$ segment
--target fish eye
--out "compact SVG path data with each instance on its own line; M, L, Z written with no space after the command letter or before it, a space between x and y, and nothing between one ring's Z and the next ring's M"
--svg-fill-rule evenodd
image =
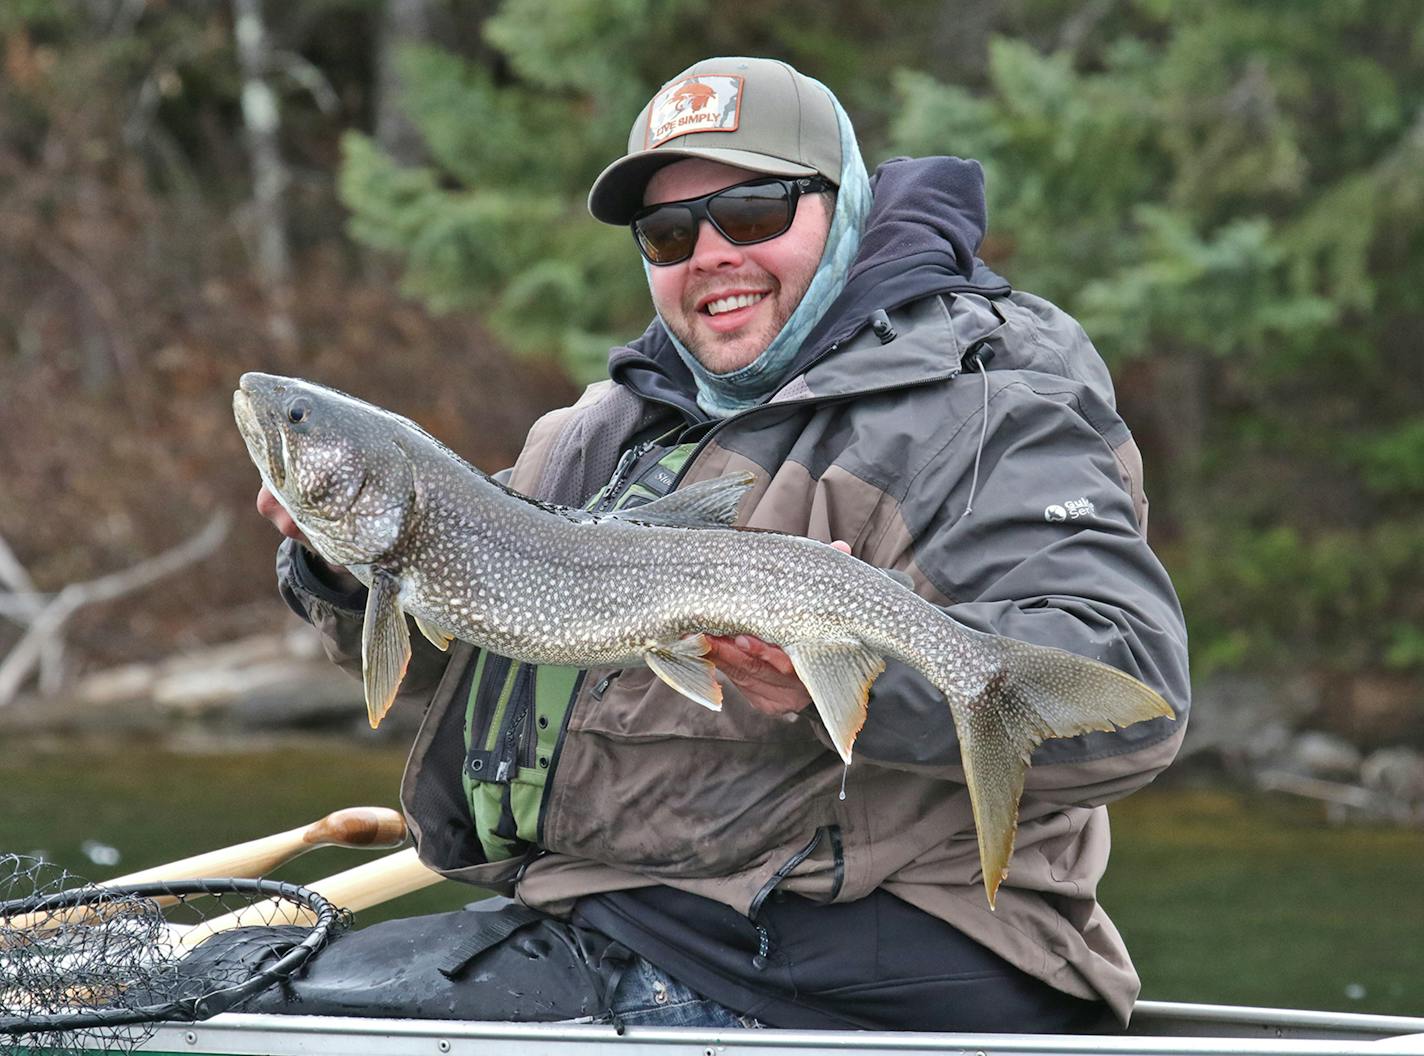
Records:
M302 396L290 402L287 413L288 420L293 424L298 425L305 423L309 420L312 410L310 401Z

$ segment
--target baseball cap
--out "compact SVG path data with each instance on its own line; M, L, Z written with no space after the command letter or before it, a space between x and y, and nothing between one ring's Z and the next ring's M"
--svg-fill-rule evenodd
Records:
M701 60L666 83L641 111L630 132L626 155L606 167L593 184L588 204L592 216L606 223L620 225L630 222L634 213L643 206L644 189L656 170L684 158L704 158L771 175L793 177L821 174L836 186L840 184L842 159L839 126L834 103L827 89L782 61L763 58L723 57Z

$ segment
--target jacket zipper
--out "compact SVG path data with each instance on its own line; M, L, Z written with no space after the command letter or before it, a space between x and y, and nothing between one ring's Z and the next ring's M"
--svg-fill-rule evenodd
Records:
M836 825L832 825L827 828L833 854L833 884L829 901L834 902L839 896L844 885L845 875L845 864L843 844L840 827Z
M768 966L771 947L769 928L756 920L765 901L782 881L814 851L822 839L825 828L818 828L809 842L781 866L760 889L749 907L747 916L756 929L758 949L751 959L752 967L759 972Z
M751 902L747 915L750 920L755 921L765 901L780 883L817 848L826 832L826 828L822 827L817 829L810 841L799 851L786 861L764 884Z
M779 409L808 405L832 400L873 395L907 387L901 383L860 390L842 397L815 397L757 405L715 422L698 441L674 480L671 490L676 490L694 466L697 459L716 435L726 427L760 411L771 409ZM915 384L928 384L932 382L952 380L963 373L963 369L957 366L946 371L943 375L925 379ZM834 344L822 355L828 355L840 346Z
M540 799L536 823L536 841L541 848L545 837L546 818L554 784L554 778L565 742L568 725L589 672L583 669L577 676L571 691L568 705L564 710L559 732L549 759L549 763L545 778L544 792ZM517 879L521 878L529 863L527 861L521 868Z

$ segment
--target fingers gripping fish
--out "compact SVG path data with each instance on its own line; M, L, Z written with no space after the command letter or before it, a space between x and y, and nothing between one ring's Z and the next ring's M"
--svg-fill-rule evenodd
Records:
M598 516L529 499L488 478L406 418L301 379L248 373L233 396L235 419L263 479L324 559L348 567L369 589L362 648L365 695L373 728L391 706L411 655L406 615L440 649L456 638L524 662L582 667L646 665L675 691L708 708L720 710L722 695L705 636L751 634L786 650L840 756L848 764L866 713L869 689L889 658L908 664L944 694L957 731L990 905L1008 868L1028 759L1042 739L1116 728L1173 712L1161 695L1117 669L1071 653L983 633L962 625L890 576L821 542L779 533L733 529L738 505L754 478L743 473L691 485L633 510Z

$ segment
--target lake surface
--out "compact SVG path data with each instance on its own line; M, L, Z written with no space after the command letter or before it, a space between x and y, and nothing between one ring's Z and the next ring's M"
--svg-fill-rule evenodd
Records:
M1114 856L1100 896L1132 950L1148 998L1424 1015L1424 832L1387 828L1328 827L1312 803L1176 784L1153 787L1113 807ZM323 738L259 748L195 744L182 751L117 741L70 744L48 738L45 743L0 743L0 851L42 854L83 877L101 879L306 824L337 808L360 804L395 805L405 749ZM358 924L394 916L459 908L478 892L448 882L360 914ZM365 860L363 852L327 848L311 852L275 874L300 883L333 873ZM89 855L105 858L105 847L118 852L118 863L100 866Z

